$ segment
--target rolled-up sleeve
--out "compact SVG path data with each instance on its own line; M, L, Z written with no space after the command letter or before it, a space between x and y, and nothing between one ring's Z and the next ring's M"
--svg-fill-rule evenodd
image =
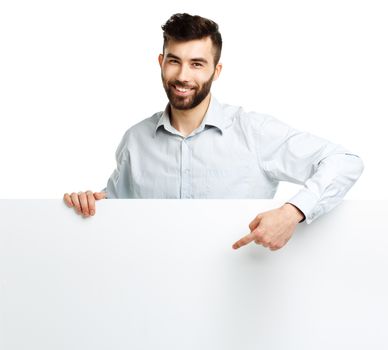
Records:
M268 176L277 181L287 181L298 184L303 185L299 192L287 201L301 210L304 214L308 224L338 205L363 172L364 164L360 157L339 145L306 132L301 132L268 115L264 120L257 132L257 144L261 165Z

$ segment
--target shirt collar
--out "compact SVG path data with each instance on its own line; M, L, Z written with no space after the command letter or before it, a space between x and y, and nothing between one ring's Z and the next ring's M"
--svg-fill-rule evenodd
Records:
M214 126L220 130L221 134L223 134L225 127L225 122L224 117L222 111L221 105L213 95L211 94L210 98L210 102L206 113L200 125L196 130L195 134L196 133L203 131L206 125L210 126ZM176 130L171 125L169 116L170 114L170 103L168 103L165 109L162 113L155 128L154 134L156 135L156 133L161 126L166 130L172 133L176 134Z

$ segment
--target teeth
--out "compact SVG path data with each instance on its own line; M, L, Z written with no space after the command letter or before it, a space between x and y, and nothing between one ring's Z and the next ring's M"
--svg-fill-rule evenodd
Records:
M189 89L177 87L176 85L176 89L181 92L187 92Z

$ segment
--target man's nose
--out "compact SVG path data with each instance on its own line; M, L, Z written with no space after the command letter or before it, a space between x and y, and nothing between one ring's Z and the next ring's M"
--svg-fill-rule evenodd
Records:
M181 82L189 82L191 77L190 68L188 65L182 64L178 72L177 79L178 80Z

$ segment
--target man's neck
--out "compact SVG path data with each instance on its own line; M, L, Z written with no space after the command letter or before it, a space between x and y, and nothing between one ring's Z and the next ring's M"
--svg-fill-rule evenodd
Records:
M199 127L207 111L211 97L210 92L206 97L200 104L195 107L191 109L185 110L178 110L170 105L170 122L173 127L186 137L192 133L195 129Z

